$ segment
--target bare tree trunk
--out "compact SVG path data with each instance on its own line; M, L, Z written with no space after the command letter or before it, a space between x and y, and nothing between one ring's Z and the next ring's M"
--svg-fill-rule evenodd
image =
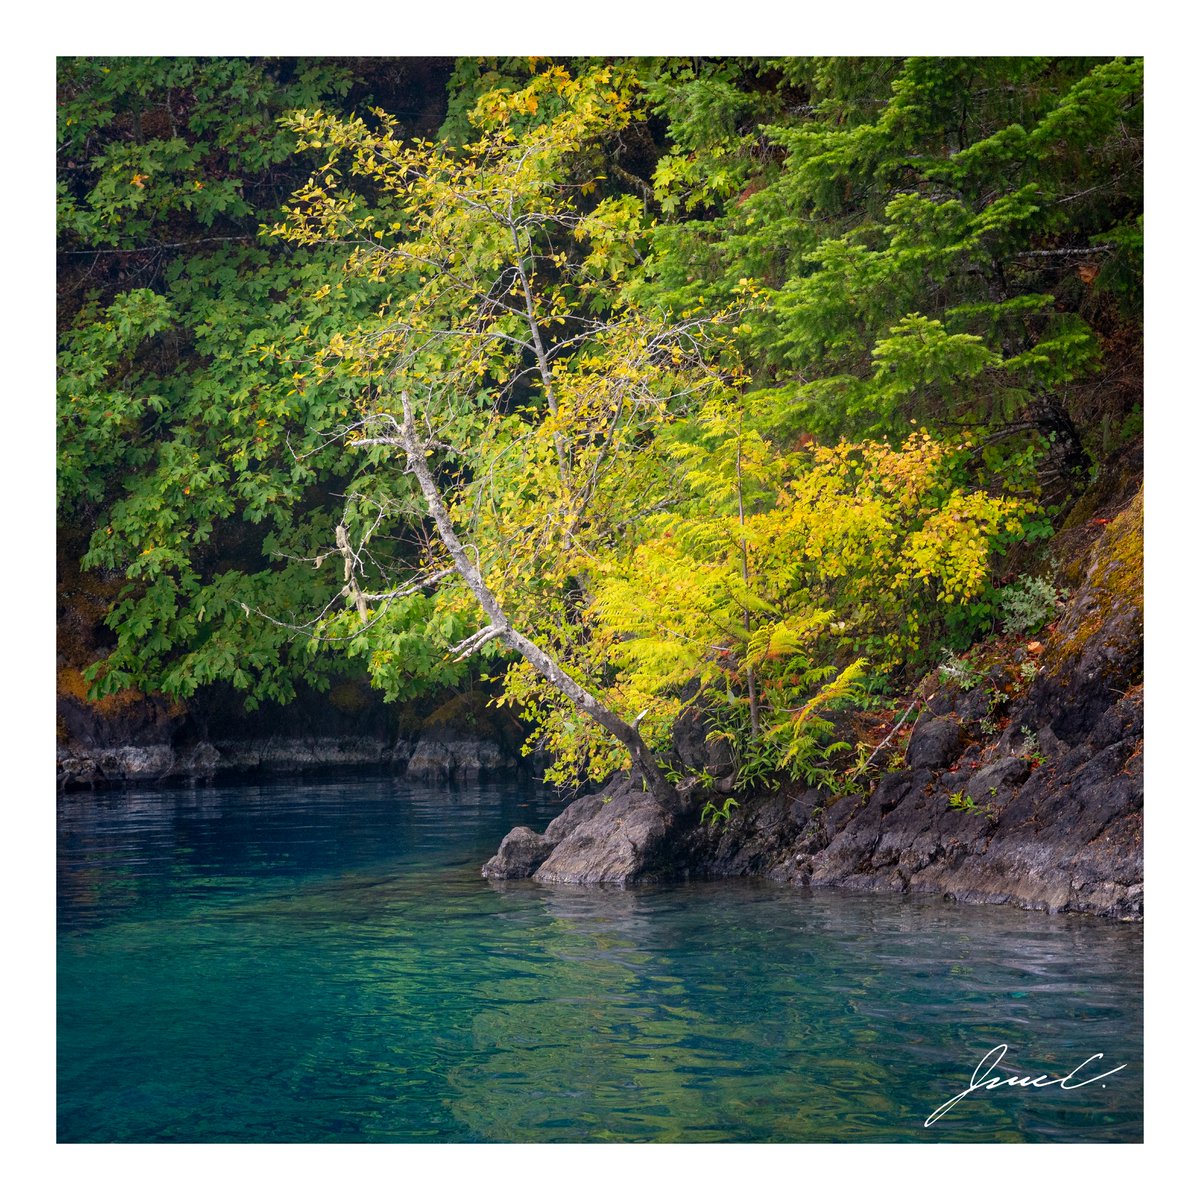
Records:
M401 395L403 411L399 442L407 454L408 469L417 480L441 540L461 577L475 596L488 619L490 625L463 644L464 652L474 651L493 638L499 638L524 658L539 673L579 709L616 738L629 751L633 764L641 773L648 787L658 799L672 803L678 800L678 793L666 779L636 727L619 717L577 682L543 649L512 627L502 608L458 538L426 459L426 449L417 434L410 398L405 391Z

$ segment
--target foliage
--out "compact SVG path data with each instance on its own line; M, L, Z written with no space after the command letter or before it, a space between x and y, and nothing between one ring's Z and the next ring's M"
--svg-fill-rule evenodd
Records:
M628 762L628 748L481 625L478 598L450 566L402 454L402 396L408 400L448 517L510 622L661 755L693 680L734 753L740 790L791 778L827 783L847 737L841 713L865 688L890 689L934 664L965 687L981 681L960 653L999 618L1009 632L1039 629L1055 603L1042 580L993 586L999 556L1051 532L1051 514L1086 469L1086 449L1136 435L1137 412L1095 409L1092 377L1116 346L1136 345L1141 291L1141 60L1129 59L461 59L453 69L440 140L429 140L366 99L368 61L197 58L61 60L59 71L60 230L59 521L90 532L83 566L125 580L107 616L116 643L90 673L98 696L131 686L181 695L227 679L252 702L289 699L300 680L323 686L349 655L391 699L462 680L477 649L555 762L552 779L597 778Z
M606 631L587 607L590 581L648 512L670 504L674 483L657 448L656 433L694 405L697 395L725 390L738 365L723 362L722 314L669 323L631 299L625 288L643 250L645 227L640 204L600 195L599 144L631 118L630 82L607 68L576 78L552 68L518 91L485 93L471 115L479 136L465 148L426 142L402 144L387 114L375 112L376 124L319 113L299 114L290 121L305 148L321 148L327 159L296 197L276 231L303 245L351 245L345 273L389 286L389 297L373 318L328 339L324 363L367 384L348 434L377 475L395 465L403 399L412 399L436 465L449 519L472 540L476 572L514 625L626 720L638 711L625 680L610 678ZM508 667L504 697L535 724L563 779L578 770L598 778L622 762L623 751L525 661ZM328 621L367 654L376 680L407 665L390 653L391 617L380 608L351 633L352 615ZM475 604L461 574L440 584L438 611L469 612ZM412 512L381 505L370 535ZM426 568L437 574L445 552L430 544ZM660 741L668 727L656 711L649 734ZM369 186L377 202L368 207L360 193Z
M340 656L314 654L296 633L340 588L335 563L314 570L314 548L327 540L358 464L328 431L351 412L354 381L307 382L279 348L303 337L329 338L378 302L368 281L347 279L322 290L339 257L329 250L281 253L260 239L259 226L303 174L291 136L275 120L288 109L344 96L353 81L344 66L328 61L171 58L60 60L59 179L60 297L77 305L59 339L59 520L92 530L83 566L127 579L106 619L117 640L107 657L88 670L98 696L130 686L187 696L209 682L229 681L249 702L290 700L299 680L322 687L345 666ZM416 649L414 636L407 693L463 675Z
M985 674L966 660L948 652L938 667L938 674L942 682L953 682L961 691L968 691L979 685L983 680Z
M164 229L181 220L211 231L258 215L255 191L261 175L288 162L294 146L275 120L288 109L346 95L353 80L343 66L326 59L287 64L280 60L171 58L140 58L75 58L59 60L58 145L59 149L58 218L60 234L76 245L133 248L160 237Z
M1045 765L1046 756L1040 747L1040 741L1037 732L1026 726L1022 726L1021 731L1023 738L1020 755L1035 766Z
M982 816L994 823L998 820L998 816L992 804L979 805L972 796L960 790L951 794L948 800L948 809L972 815ZM992 788L992 793L994 796L996 789Z
M992 497L955 483L955 453L919 431L897 450L880 443L838 444L780 456L765 440L738 425L736 407L716 399L703 408L693 428L666 432L673 455L684 464L689 494L672 513L649 517L640 544L596 573L595 614L612 635L602 644L606 660L625 671L636 704L675 718L683 683L694 677L723 710L721 722L736 746L742 787L758 787L781 772L812 783L826 779L834 725L824 713L854 696L867 663L885 672L930 653L954 630L985 628L988 618L989 561L997 549L1022 536L1031 505L1019 500Z
M1071 467L1074 430L1063 397L1097 365L1100 346L1079 309L1087 288L1135 311L1140 301L1140 127L1142 68L1140 60L1096 60L908 58L689 61L659 70L647 89L670 126L673 144L655 170L655 194L664 212L693 216L661 225L656 291L670 303L722 302L746 278L760 282L767 300L749 319L746 338L759 383L772 390L777 431L825 436L900 433L909 421L1031 433L1059 443L1049 451ZM988 445L988 470L1000 470L1012 446L998 440Z
M732 797L728 797L719 807L714 800L707 801L702 810L700 816L701 825L707 822L715 827L721 821L728 822L733 808L739 807L739 802Z
M1021 576L1017 581L1000 590L998 598L1004 632L1009 635L1038 632L1053 618L1059 601L1058 589L1049 581L1039 577Z

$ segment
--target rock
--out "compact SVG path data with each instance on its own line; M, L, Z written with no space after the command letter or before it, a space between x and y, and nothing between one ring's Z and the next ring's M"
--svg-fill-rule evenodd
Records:
M694 683L684 690L684 701L690 700L681 713L672 731L672 746L675 756L684 767L694 772L706 772L715 780L732 779L736 766L731 745L724 738L708 738L714 727L707 711L695 696L696 688Z
M320 737L269 736L264 738L219 740L213 748L219 758L218 764L223 771L250 772L294 772L332 767L345 768L387 766L392 760L392 744L373 737L338 736Z
M577 800L549 824L543 836L521 826L506 835L497 853L481 870L490 879L533 877L541 883L610 884L621 886L653 878L664 878L677 873L683 844L676 836L684 805L663 803L625 777L617 777L603 792Z
M606 797L602 794L592 794L577 799L569 805L549 823L544 836L555 845L583 823L593 817L603 809Z
M951 716L941 716L918 722L910 738L907 755L909 767L937 769L947 766L959 756L965 741L963 731L957 720Z
M782 789L759 797L742 796L730 819L702 826L693 818L701 800L671 806L618 779L602 796L576 801L541 835L517 829L504 843L505 860L527 867L548 842L555 843L533 876L542 883L629 883L687 875L757 875L799 886L846 888L866 892L925 893L973 903L1007 903L1050 912L1082 912L1123 920L1141 920L1143 911L1140 494L1097 541L1084 584L1057 627L1046 632L1039 677L1008 701L1005 732L980 743L969 763L960 761L968 727L982 735L984 717L1007 676L1000 670L989 675L987 688L936 690L910 737L907 770L885 773L868 795ZM709 744L694 713L677 729L676 746L698 772ZM1027 755L1024 729L1037 730L1038 756Z
M975 801L978 805L984 805L1002 789L1008 791L1024 782L1030 774L1030 765L1027 760L1010 755L976 772L965 790Z
M522 826L513 829L502 841L495 856L483 866L482 873L485 878L500 879L524 879L532 875L551 853L555 843L547 837L538 834L528 827Z
M678 806L665 806L625 778L619 777L603 791L574 801L549 823L543 835L525 827L515 827L502 841L496 855L483 866L482 875L490 879L517 879L531 876L543 883L609 883L623 886L636 881L671 874L678 847L672 847L670 835L676 826L681 810Z
M430 782L475 781L486 775L513 765L510 758L494 743L474 736L438 731L423 733L407 763L406 774L409 778Z
M965 692L960 692L954 700L953 710L961 726L975 728L992 712L996 695L1003 695L1002 688L1006 681L1002 670L993 669L985 679L984 683Z
M408 777L425 781L473 781L500 771L516 770L520 764L519 754L522 732L512 719L488 704L488 697L478 692L468 692L453 698L436 710L425 720L406 767Z
M705 826L693 836L689 869L693 874L759 875L800 886L929 893L964 902L1006 903L1053 912L1084 912L1124 920L1140 920L1143 912L1141 724L1139 692L1122 698L1088 732L1088 739L1062 756L1052 768L1008 754L974 772L919 769L883 774L870 796L846 795L824 807L806 793L795 801L782 820L779 796L747 800L736 818L716 833ZM971 795L981 812L950 807L955 793Z
M1051 727L1047 725L1037 732L1036 736L1039 750L1050 762L1060 759L1069 752L1069 747L1055 735Z
M559 843L581 825L593 818L604 808L606 796L602 794L585 796L574 801L549 823L543 835L523 826L514 828L502 841L496 855L482 867L483 877L493 879L521 879L531 877Z
M1038 729L1049 726L1056 737L1069 745L1078 745L1111 707L1115 698L1141 683L1143 671L1143 577L1142 492L1138 492L1129 505L1110 522L1095 546L1081 586L1071 598L1043 656L1041 672L1012 716L1012 725Z
M221 753L209 742L200 742L189 750L181 754L177 765L178 773L190 779L211 779L223 763Z
M175 753L169 745L150 745L146 746L121 746L102 751L98 757L99 772L106 778L136 782L162 779L170 772L175 763Z
M592 816L576 825L556 846L533 877L540 882L626 885L653 878L664 878L676 873L672 842L679 815L679 808L665 806L650 793L626 786L615 789Z

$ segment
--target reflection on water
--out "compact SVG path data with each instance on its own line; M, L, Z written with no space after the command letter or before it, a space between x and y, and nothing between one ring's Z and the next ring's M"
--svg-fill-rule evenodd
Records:
M431 790L381 780L65 798L59 810L59 1139L66 1141L1133 1141L1142 1138L1141 928L923 900L797 892L752 880L626 891L485 883L477 867L513 823L542 827L559 807L548 796L511 789ZM1006 1072L1063 1075L1095 1052L1128 1067L1102 1088L1004 1089L972 1095L928 1131L924 1117L965 1086L982 1055L1003 1041Z

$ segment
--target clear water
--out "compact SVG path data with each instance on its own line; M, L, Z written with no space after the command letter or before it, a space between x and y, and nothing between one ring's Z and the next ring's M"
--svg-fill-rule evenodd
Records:
M936 901L796 891L750 880L624 891L486 883L477 870L512 824L543 825L559 808L550 798L514 789L431 790L377 780L76 796L60 799L58 1003L60 1141L155 1141L1141 1141L1142 1133L1141 928ZM1123 1072L1078 1090L1005 1087L973 1093L929 1130L924 1118L964 1087L984 1053L1003 1042L1011 1073L1063 1075L1094 1053Z

